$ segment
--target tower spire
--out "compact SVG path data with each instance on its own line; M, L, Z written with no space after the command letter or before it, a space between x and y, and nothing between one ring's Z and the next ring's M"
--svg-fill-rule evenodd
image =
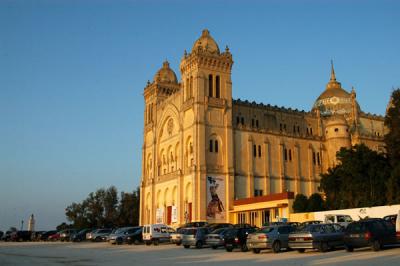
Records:
M331 76L330 80L332 81L336 81L335 73L334 68L333 60L331 60Z

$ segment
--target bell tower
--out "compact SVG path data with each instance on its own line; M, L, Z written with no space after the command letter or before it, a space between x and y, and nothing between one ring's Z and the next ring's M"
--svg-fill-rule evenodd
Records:
M222 53L216 42L211 36L209 31L205 29L200 37L194 43L190 53L185 52L180 64L180 68L182 79L182 100L184 108L192 108L194 117L194 160L195 164L194 187L195 202L194 207L194 217L199 220L207 220L211 222L228 222L229 203L233 202L233 142L232 119L232 93L231 70L233 63L232 56L228 47ZM210 212L210 198L215 196L216 192L221 201L218 207L214 208L215 212ZM230 192L228 188L232 188Z

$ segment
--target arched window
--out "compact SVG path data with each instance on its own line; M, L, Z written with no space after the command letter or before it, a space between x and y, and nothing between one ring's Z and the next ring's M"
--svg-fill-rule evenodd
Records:
M209 143L209 151L212 152L213 152L213 140L210 140Z
M209 78L208 82L209 80L209 97L213 97L213 77L210 73Z
M218 140L215 140L214 145L215 143L215 147L213 148L215 148L215 152L218 153Z
M220 98L220 77L218 74L216 77L216 98Z

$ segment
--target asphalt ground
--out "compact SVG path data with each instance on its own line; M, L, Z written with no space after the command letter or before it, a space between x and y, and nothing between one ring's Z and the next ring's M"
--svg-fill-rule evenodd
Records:
M263 251L259 254L237 250L226 252L223 248L215 250L209 248L197 249L193 248L189 249L169 244L161 244L157 246L133 245L112 245L108 243L71 243L49 242L0 242L0 266L19 265L41 265L45 266L52 265L82 266L107 265L141 265L145 266L162 265L202 265L206 266L213 265L227 266L246 265L361 265L376 265L380 266L393 265L400 265L400 247L391 247L375 253L369 249L358 249L351 253L342 250L338 250L322 253L315 251L307 251L301 254L296 251L283 252L275 254L270 251Z

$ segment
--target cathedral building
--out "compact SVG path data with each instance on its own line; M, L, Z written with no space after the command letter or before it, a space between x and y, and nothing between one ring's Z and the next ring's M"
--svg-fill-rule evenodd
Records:
M140 224L163 223L175 226L191 221L249 223L259 226L269 221L276 221L290 216L294 196L299 193L309 196L318 191L320 175L336 164L336 153L340 148L362 143L375 150L383 150L384 117L363 112L357 102L355 90L345 91L337 80L333 66L328 83L309 111L302 111L232 98L231 70L233 65L233 58L227 46L222 52L208 30L204 30L189 53L185 52L180 64L181 81L166 61L144 89L145 110L144 115L144 135L142 151L142 162Z

